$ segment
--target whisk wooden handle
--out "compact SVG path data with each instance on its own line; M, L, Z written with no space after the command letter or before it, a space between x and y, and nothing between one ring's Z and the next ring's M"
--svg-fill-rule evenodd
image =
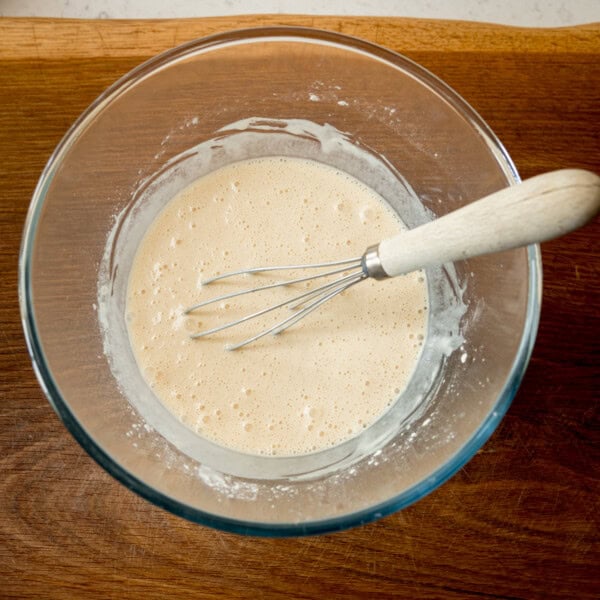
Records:
M592 219L600 210L600 177L588 171L575 169L566 169L543 174L497 192L422 226L380 242L378 252L381 265L389 277L413 271L420 268L514 248L555 238L582 226Z

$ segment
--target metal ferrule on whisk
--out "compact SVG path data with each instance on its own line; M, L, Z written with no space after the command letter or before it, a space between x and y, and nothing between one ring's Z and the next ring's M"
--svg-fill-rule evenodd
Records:
M383 268L379 256L379 244L373 245L367 248L361 259L361 266L366 277L369 277L378 280L387 279L389 276Z

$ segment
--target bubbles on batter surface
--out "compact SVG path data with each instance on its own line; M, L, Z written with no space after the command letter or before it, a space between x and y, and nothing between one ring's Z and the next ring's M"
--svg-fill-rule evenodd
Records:
M223 293L270 279L265 275L219 285L201 285L204 278L256 264L285 264L339 259L360 254L368 244L398 232L398 220L371 190L347 174L327 166L286 157L274 157L233 164L194 183L165 207L144 268L145 275L132 288L133 323L139 335L139 353L154 371L147 378L156 394L181 420L207 439L244 452L277 456L309 453L336 445L364 431L398 399L410 374L426 328L426 281L415 278L386 285L367 281L343 294L295 328L246 350L226 353L222 347L235 333L192 341L189 333L217 324L243 310L264 306L271 298L250 299L246 304L233 299L186 316L183 309L203 299L206 294ZM417 309L407 306L420 296ZM309 289L300 284L295 291Z

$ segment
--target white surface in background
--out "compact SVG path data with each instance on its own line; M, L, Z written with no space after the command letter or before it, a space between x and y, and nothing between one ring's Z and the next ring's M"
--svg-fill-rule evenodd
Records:
M378 0L282 0L172 0L168 2L161 0L0 0L0 16L39 16L77 18L161 18L219 16L259 13L272 13L338 15L370 15L469 20L533 27L556 27L600 21L600 0Z

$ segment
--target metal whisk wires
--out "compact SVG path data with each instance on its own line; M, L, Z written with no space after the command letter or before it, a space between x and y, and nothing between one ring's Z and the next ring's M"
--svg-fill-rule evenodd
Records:
M186 309L183 314L188 314L206 306L240 296L280 287L285 287L318 279L323 279L341 275L333 280L281 302L219 326L190 335L195 340L235 326L273 311L286 307L294 311L291 315L257 334L238 343L225 345L226 349L235 350L247 345L269 334L276 335L295 324L325 303L367 277L369 277L363 267L363 257L312 264L259 267L231 272L202 281L203 286L228 278L267 272L329 269L324 272L298 278L286 280L229 293L198 303Z

